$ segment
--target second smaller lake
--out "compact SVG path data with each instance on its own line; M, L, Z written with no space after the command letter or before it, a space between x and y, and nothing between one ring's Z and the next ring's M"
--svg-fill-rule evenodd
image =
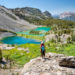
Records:
M31 30L24 32L15 32L18 34L22 34L36 36L34 35L39 36L44 36L46 32L50 31L52 29L48 27L39 27L32 30L35 31L41 31L43 33L38 35L36 34L31 34L30 32Z

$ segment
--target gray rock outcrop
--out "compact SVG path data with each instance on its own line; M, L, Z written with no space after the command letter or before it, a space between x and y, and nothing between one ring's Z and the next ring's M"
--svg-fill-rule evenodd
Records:
M51 53L47 53L45 59L43 59L40 57L33 59L28 63L26 64L25 65L20 74L21 75L71 75L75 74L75 69L71 68L63 67L59 66L59 62L62 57L64 57L64 55L60 54Z
M62 58L60 62L59 63L60 66L71 67L75 68L75 57L71 56L67 57Z

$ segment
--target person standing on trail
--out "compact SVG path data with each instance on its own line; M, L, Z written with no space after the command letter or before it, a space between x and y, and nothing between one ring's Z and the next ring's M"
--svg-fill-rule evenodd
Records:
M45 46L43 40L41 43L41 55L43 59L45 56Z

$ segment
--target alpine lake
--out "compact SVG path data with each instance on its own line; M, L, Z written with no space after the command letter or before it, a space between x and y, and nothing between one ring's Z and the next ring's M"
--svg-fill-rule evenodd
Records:
M24 32L25 31L21 32L17 32L15 33L19 36L16 36L6 37L1 40L2 43L7 44L11 44L11 45L15 44L19 45L28 43L31 44L40 44L41 42L39 41L44 39L42 38L46 35L45 34L51 29L47 27L38 27L38 28ZM39 40L40 37L42 39ZM39 39L37 40L36 41L37 38ZM34 33L33 34L33 32L34 32ZM38 33L40 34L37 34Z

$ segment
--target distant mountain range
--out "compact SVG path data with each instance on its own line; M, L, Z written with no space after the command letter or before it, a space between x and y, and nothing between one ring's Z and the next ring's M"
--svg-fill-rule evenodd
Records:
M64 12L58 15L53 15L52 17L56 19L59 19L71 21L75 21L75 12Z
M66 20L75 21L75 12L63 12L65 13L61 13L59 16L59 20L60 19Z
M52 15L53 18L58 19L59 19L59 15Z

